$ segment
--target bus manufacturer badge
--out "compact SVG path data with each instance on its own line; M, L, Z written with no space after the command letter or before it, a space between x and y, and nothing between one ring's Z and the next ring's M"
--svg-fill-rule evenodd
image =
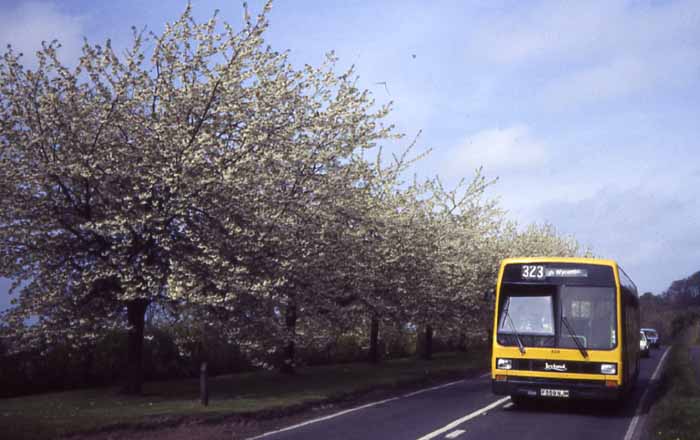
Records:
M561 364L545 362L545 371L551 371L566 372L567 370L566 364L562 363Z

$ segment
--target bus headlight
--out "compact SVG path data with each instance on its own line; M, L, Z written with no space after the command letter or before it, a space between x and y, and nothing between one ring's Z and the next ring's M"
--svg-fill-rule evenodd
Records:
M512 369L512 360L510 359L497 358L497 369L508 370Z
M615 375L617 373L616 364L601 364L601 374L611 375Z

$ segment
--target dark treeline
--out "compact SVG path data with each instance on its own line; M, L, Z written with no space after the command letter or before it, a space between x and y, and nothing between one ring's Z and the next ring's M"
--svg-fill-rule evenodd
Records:
M686 278L674 281L670 284L669 288L659 295L655 295L650 292L645 293L640 297L641 311L641 326L656 328L660 333L664 343L669 343L681 334L682 330L688 327L700 317L700 271Z
M128 345L128 331L114 331L102 336L92 344L79 346L63 343L33 347L28 350L12 352L0 344L0 398L83 387L106 386L121 383L127 363L124 355ZM282 351L273 351L265 355L242 352L241 347L214 331L209 332L204 339L190 337L200 332L199 324L192 322L191 329L182 324L176 325L160 320L153 319L144 326L143 377L146 382L197 377L202 360L207 360L209 373L215 375L240 373L266 367L282 369L285 359ZM326 339L322 345L303 343L296 347L295 366L306 366L367 361L369 356L375 356L377 361L425 354L419 339L420 332L410 327L401 328L381 326L381 336L377 335L375 354L370 354L370 332L351 332ZM475 334L439 332L431 339L432 353L461 350L483 349L487 343L486 332Z

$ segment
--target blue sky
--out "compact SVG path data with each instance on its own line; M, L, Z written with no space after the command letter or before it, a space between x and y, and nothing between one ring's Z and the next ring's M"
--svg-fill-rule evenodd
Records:
M419 176L439 175L452 184L483 164L487 176L500 178L490 191L518 222L552 222L561 233L573 234L600 256L618 259L643 291L662 292L672 281L700 270L700 142L700 1L588 1L584 2L516 1L276 1L273 6L268 42L277 50L289 49L294 64L318 64L326 51L335 50L342 68L355 63L362 87L370 89L379 102L395 101L391 120L410 138L422 129L419 146L434 151L414 169ZM0 0L0 48L10 42L28 54L44 39L58 38L64 45L65 59L76 59L83 36L94 42L110 37L118 48L128 43L131 25L159 31L182 12L186 1L141 2L45 1L27 2ZM228 22L239 23L242 14L239 1L192 1L196 16L205 19L217 8ZM8 302L0 279L0 305ZM253 10L260 10L261 1L249 1Z

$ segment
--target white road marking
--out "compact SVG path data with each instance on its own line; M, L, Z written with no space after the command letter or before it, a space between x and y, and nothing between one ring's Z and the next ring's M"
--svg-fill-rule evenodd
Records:
M656 381L661 371L661 366L663 363L670 349L670 347L668 347L665 351L658 365L651 378L651 381Z
M491 376L491 372L486 372L488 373L485 373L478 377L481 378L485 378Z
M360 406L338 412L314 419L309 420L277 430L263 433L263 434L247 439L248 440L254 440L291 430L315 423L331 419L350 413L382 404L403 398L411 397L419 394L455 385L464 382L469 379L463 379L457 381L451 382L433 387L420 390L400 396L390 398L379 401L373 402Z
M513 402L510 402L506 404L503 407L503 409L507 409L512 407L514 406Z
M667 347L658 364L650 380L650 382L643 394L636 409L635 414L631 422L625 435L624 440L631 440L633 437L637 426L640 420L644 416L642 413L642 408L644 403L651 388L651 382L655 382L658 378L664 362L670 350L670 347Z
M452 432L444 436L447 438L452 439L457 437L465 432L467 432L463 430L456 430Z
M464 380L460 380L440 385L425 389L420 390L402 395L401 397L410 397L421 394L427 392L436 390L444 388L458 384L463 382L466 380L462 379Z
M400 399L400 397L394 397L366 404L358 407L352 408L318 418L305 421L301 423L290 426L274 431L267 432L257 436L247 439L252 440L258 439L279 433L295 429L318 422L328 420L343 415L360 410L379 405L392 401Z
M429 440L434 438L442 434L455 428L463 423L476 417L510 400L509 396L498 400L484 407L465 416L454 421L443 427L424 436L419 438L418 440Z

